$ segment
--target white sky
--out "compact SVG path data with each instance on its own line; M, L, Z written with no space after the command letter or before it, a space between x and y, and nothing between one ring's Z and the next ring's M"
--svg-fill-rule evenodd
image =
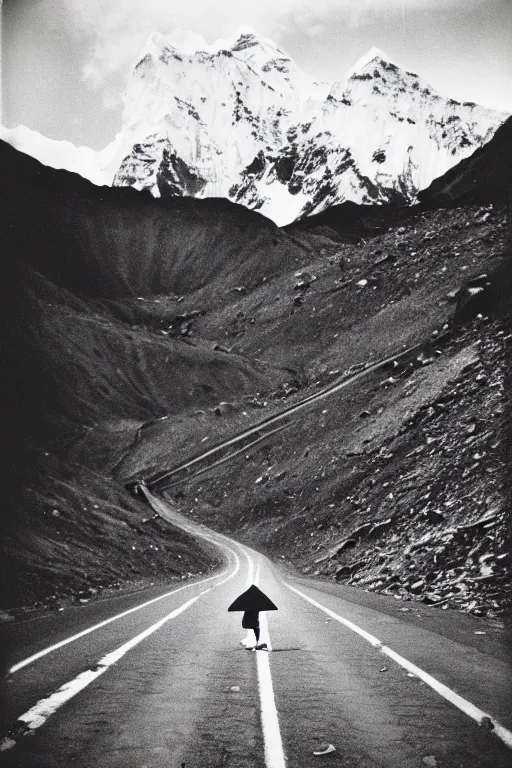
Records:
M245 23L283 47L305 71L326 80L342 79L349 66L374 45L449 96L512 112L512 0L4 0L2 11L2 122L10 128L21 123L50 137L101 148L113 138L120 125L124 84L140 50L151 31L169 33L178 28L201 33L209 43L218 37L230 37Z

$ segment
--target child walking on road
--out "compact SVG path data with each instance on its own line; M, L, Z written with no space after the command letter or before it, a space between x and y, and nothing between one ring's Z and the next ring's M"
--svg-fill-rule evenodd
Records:
M257 611L245 611L243 615L242 622L242 627L246 629L253 629L255 635L256 643L254 650L263 650L267 648L267 644L265 643L259 644L260 635L259 612Z
M252 650L264 650L268 651L272 650L268 629L266 611L277 610L275 605L257 586L253 584L248 589L232 602L228 609L229 612L236 611L243 612L242 627L246 629L253 629L256 640L256 644ZM240 643L248 648L248 638L245 638ZM260 634L260 611L262 614L261 620L262 625ZM264 641L260 643L260 635Z

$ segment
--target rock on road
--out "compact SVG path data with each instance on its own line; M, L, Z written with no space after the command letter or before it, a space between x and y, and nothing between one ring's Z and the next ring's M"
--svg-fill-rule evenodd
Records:
M183 586L101 600L54 615L6 625L11 647L3 703L2 765L24 768L88 767L111 768L281 768L307 768L322 764L352 768L417 768L511 768L512 756L512 714L509 707L510 665L503 631L490 623L460 614L404 604L394 599L327 582L300 578L239 543L180 519L167 507L166 517L211 538L226 554L225 568L214 576ZM242 644L241 614L227 612L228 604L250 584L256 582L280 609L267 615L272 651L249 652ZM458 703L453 703L432 687L428 674L445 687ZM24 664L30 657L78 634L76 638ZM479 725L479 711L492 719ZM409 662L427 675L413 674Z

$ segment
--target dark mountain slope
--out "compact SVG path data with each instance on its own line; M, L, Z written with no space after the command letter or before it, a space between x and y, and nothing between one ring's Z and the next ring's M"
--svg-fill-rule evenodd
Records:
M83 296L111 298L122 296L189 292L216 282L220 291L240 285L252 286L261 282L264 277L299 265L304 251L265 217L225 200L215 199L171 198L156 200L149 194L129 189L98 187L75 174L48 168L2 142L0 146L0 161L3 177L2 198L3 214L11 225L5 234L7 251L32 266L57 284Z
M415 561L414 582L404 579L400 554L437 525L435 511L459 493L470 501L449 510L437 531L471 524L498 504L503 490L500 447L507 425L502 391L508 326L494 299L461 307L466 298L485 296L496 269L505 264L507 213L503 205L435 211L343 208L341 232L354 221L359 225L352 242L342 242L330 225L283 234L264 218L221 201L156 201L132 190L101 190L64 172L52 171L10 152L2 180L4 205L12 225L3 231L9 257L2 262L6 368L10 374L3 400L9 418L2 434L10 458L2 497L11 524L4 531L11 604L108 586L113 562L121 581L165 579L212 563L208 553L196 554L189 539L182 554L173 530L148 530L148 510L119 485L170 468L364 364L419 344L404 362L372 376L294 421L286 431L241 453L238 458L177 487L172 493L185 511L293 559L300 566L336 578L372 578L376 589L385 588L381 566L403 581L402 597L427 596L430 555ZM486 542L495 594L479 604L490 611L503 602L504 508L499 506ZM356 547L315 563L340 540L392 518ZM461 568L473 545L462 532L452 568ZM456 460L460 487L435 481ZM472 277L484 286L484 293L471 293Z
M6 416L1 433L6 481L3 487L4 564L11 603L44 597L52 587L59 595L89 585L89 578L110 580L104 564L118 562L119 552L127 552L127 567L122 569L123 580L130 577L131 564L142 577L169 578L176 566L171 557L148 558L137 565L138 521L147 514L144 507L111 482L110 470L149 426L162 417L177 419L192 408L212 409L221 402L275 386L284 373L206 344L198 346L186 338L178 292L203 286L215 300L230 300L229 288L241 282L260 283L270 271L293 267L306 252L291 241L265 218L225 201L159 201L133 190L100 189L72 174L47 168L5 145L1 147L4 257L1 266L3 345L2 403ZM74 517L76 528L41 522L64 506L75 512L78 498L85 514ZM188 541L177 571L181 573L212 560ZM130 521L122 547L112 538L120 508L124 508ZM160 308L154 294L166 293L166 305L155 321L147 307ZM76 558L76 567L67 580L62 578L69 556ZM158 532L169 555L173 532ZM97 511L87 493L92 493L102 522L91 522ZM139 302L141 293L152 299Z
M430 211L410 210L406 219L357 245L341 244L314 233L303 233L311 249L311 262L298 273L283 274L227 305L197 318L192 339L226 339L244 354L293 366L302 373L279 388L245 400L218 419L207 413L186 426L165 422L146 440L134 445L120 469L119 477L126 482L136 476L151 480L205 450L203 440L209 448L331 384L363 365L394 354L398 359L349 388L290 419L286 430L208 472L209 459L195 464L192 480L183 471L154 487L174 482L169 495L199 520L232 531L311 572L434 605L458 606L479 614L505 609L511 574L506 561L509 540L506 493L510 420L510 390L505 390L510 367L511 258L506 207L498 205ZM402 360L397 354L417 344ZM192 309L194 296L184 299Z
M499 127L492 139L485 145L477 150L469 157L463 160L442 176L434 180L430 186L418 194L419 203L430 207L467 204L484 204L504 200L512 195L512 117Z
M376 205L359 205L350 201L332 206L318 214L304 217L284 228L289 234L296 237L305 232L311 232L329 237L342 243L356 244L362 238L374 235L387 229L401 218L407 218L409 209L403 206L390 204Z
M138 582L142 579L171 580L212 566L212 554L157 519L147 523L147 509L112 480L110 470L128 450L146 424L191 407L211 407L226 397L267 385L268 377L246 360L190 345L116 320L97 303L78 298L27 267L5 259L1 266L3 327L2 372L2 406L4 414L1 436L3 463L1 538L2 542L1 575L3 605L29 605L44 599L52 606L69 594L83 600L110 586Z
M68 302L50 303L39 295L38 321L26 341L26 349L30 357L53 371L53 377L48 380L47 389L51 391L61 417L91 426L103 418L143 420L171 413L177 414L191 405L202 407L216 404L220 396L226 397L260 388L270 381L273 373L236 355L226 355L206 347L198 348L181 340L159 335L152 328L134 327L118 321L96 307L83 301L80 307L70 306Z

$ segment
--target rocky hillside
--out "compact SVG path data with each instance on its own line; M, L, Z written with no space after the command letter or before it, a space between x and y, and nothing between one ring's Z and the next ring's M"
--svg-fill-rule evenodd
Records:
M2 434L10 483L4 487L4 567L7 603L31 602L138 578L173 578L211 565L214 560L189 538L171 532L163 536L160 522L147 522L148 511L111 480L111 473L123 452L161 418L178 420L184 408L211 407L224 400L276 385L285 374L242 356L227 356L210 343L199 348L189 342L186 329L190 321L183 306L183 293L200 294L206 284L213 293L231 291L242 282L252 287L281 269L297 268L307 253L269 221L227 201L159 201L133 190L101 189L73 174L48 169L4 144L2 150L5 259L2 263L4 328L9 329L4 340L4 405L7 418Z
M172 433L177 448L170 467L199 452L203 438L213 444L333 384L365 363L395 355L386 365L286 422L284 431L208 472L209 459L196 465L191 480L182 472L154 486L169 489L172 498L199 520L228 529L313 573L414 600L451 607L462 607L480 615L505 610L510 581L509 538L506 496L507 437L510 433L509 395L504 391L510 358L510 253L506 258L506 210L487 206L416 214L358 245L343 245L314 234L319 247L307 268L274 281L271 301L257 292L196 321L192 337L225 338L237 350L269 361L282 360L303 374L275 390L236 402L217 416L203 413L190 420L195 452L183 443L183 432L165 424L150 446L142 444L122 467L128 477L136 467L149 482L167 462L164 446Z
M191 293L222 279L222 287L228 289L243 283L252 287L282 268L300 266L303 251L269 220L227 200L211 199L200 201L189 198L173 198L157 201L148 193L139 193L132 189L119 189L95 186L75 174L46 168L39 163L2 142L1 159L4 176L4 212L11 225L7 231L9 252L81 296L112 299L118 296Z
M367 204L415 201L416 193L487 142L508 115L441 96L420 76L394 64L384 52L372 48L338 83L319 82L300 70L290 57L276 45L249 30L242 30L235 39L218 41L211 46L194 34L179 40L152 33L140 55L125 89L123 123L114 141L97 154L84 147L74 149L66 142L52 142L22 127L8 131L3 136L15 146L52 166L71 169L98 183L148 190L155 196L224 197L260 212L282 226L345 201Z
M395 594L399 597L489 614L505 611L510 590L506 505L507 436L511 433L505 376L510 367L509 215L504 203L433 210L415 208L338 208L330 219L301 222L284 231L259 215L225 201L159 200L133 190L98 188L71 174L49 170L4 146L10 173L2 204L11 218L9 258L4 263L8 336L6 355L12 383L4 399L11 418L3 435L10 452L4 563L11 587L4 604L17 605L35 600L52 602L117 583L148 583L211 567L213 557L152 518L139 499L125 491L143 478L156 492L166 492L185 514L240 536L309 573ZM233 457L220 448L217 463L202 453L250 429L254 430ZM195 469L162 475L196 456ZM273 427L264 426L270 417L282 419ZM353 384L342 382L360 372Z

